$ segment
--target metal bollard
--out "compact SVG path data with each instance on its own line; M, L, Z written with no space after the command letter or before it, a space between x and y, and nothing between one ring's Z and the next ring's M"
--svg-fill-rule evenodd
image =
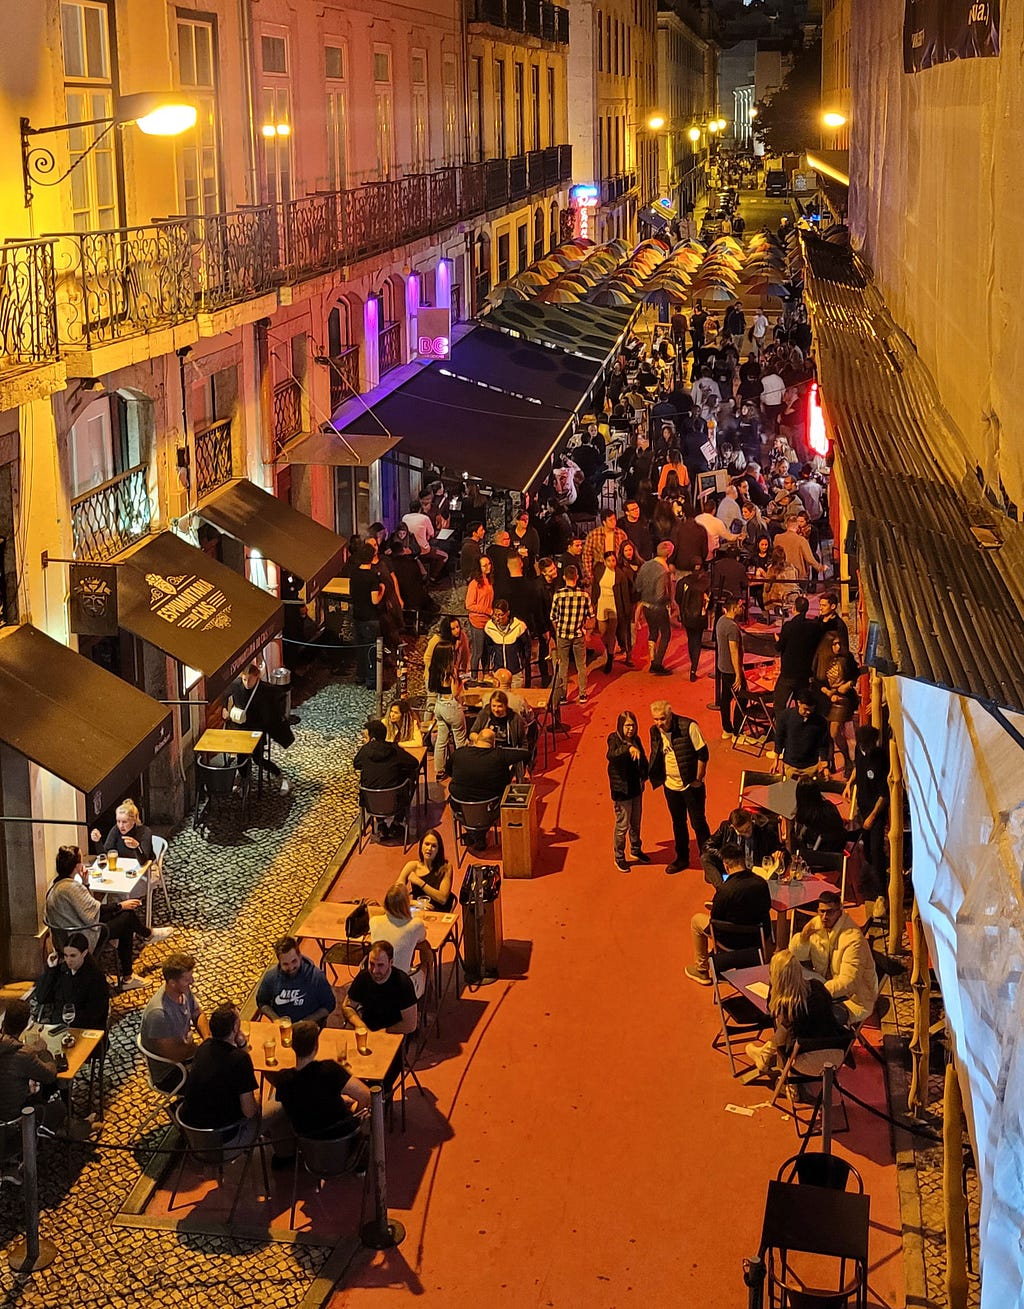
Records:
M387 1208L383 1094L380 1087L371 1087L370 1121L371 1125L371 1173L374 1196L374 1217L362 1227L360 1234L363 1244L369 1248L381 1250L395 1247L405 1239L406 1232L402 1224L396 1220L389 1220Z
M375 652L376 656L375 677L375 714L378 719L383 717L384 667L384 642L382 637L377 637Z
M748 1309L762 1309L764 1301L764 1287L766 1272L765 1264L762 1258L759 1256L743 1260L744 1276L744 1282L748 1289Z
M23 1170L23 1187L25 1207L25 1239L15 1243L8 1255L9 1267L18 1273L27 1274L46 1267L53 1262L57 1254L56 1246L39 1236L39 1204L36 1125L34 1106L23 1108L21 1122Z

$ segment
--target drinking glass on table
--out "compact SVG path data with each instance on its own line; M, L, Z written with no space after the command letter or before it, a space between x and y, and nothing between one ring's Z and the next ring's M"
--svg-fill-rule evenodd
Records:
M69 1027L73 1025L76 1015L76 1009L74 1004L69 1002L65 1002L62 1009L62 1018L65 1024Z
M292 1019L288 1016L283 1016L278 1019L278 1028L282 1045L285 1048L291 1048L292 1042Z

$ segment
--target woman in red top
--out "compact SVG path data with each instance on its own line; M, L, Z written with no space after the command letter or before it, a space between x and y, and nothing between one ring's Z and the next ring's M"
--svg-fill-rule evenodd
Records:
M482 555L468 584L466 602L469 622L470 652L470 672L475 679L479 676L483 660L484 642L484 628L493 611L494 590L491 578L493 565L488 555Z

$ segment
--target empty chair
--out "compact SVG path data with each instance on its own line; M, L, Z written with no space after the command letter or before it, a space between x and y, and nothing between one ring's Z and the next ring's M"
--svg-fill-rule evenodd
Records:
M815 1151L804 1151L785 1160L777 1172L777 1180L785 1182L794 1182L845 1191L852 1189L863 1195L864 1187L862 1177L850 1162L832 1154Z
M484 832L485 838L492 828L500 833L501 796L497 796L485 801L460 801L449 795L449 804L452 814L458 851L457 862L460 867L465 854L465 835L469 832Z
M319 1139L297 1136L295 1143L295 1157L289 1225L294 1229L300 1167L316 1179L317 1193L321 1189L323 1182L331 1178L348 1175L361 1175L365 1173L369 1154L369 1141L357 1125L352 1132L345 1136L333 1139Z
M154 858L148 873L150 881L150 890L149 901L151 906L152 890L159 888L163 895L169 917L173 915L173 909L166 880L165 857L169 847L169 843L165 838L155 834L152 839Z
M362 851L365 843L364 839L368 830L372 832L374 820L385 820L401 826L403 831L403 851L409 847L410 813L414 788L409 782L397 787L377 790L364 788L359 790L360 813L360 825L358 841L358 852Z
M209 763L198 757L195 761L196 771L196 800L193 823L194 828L198 828L209 813L213 804L230 800L234 792L236 780L240 783L240 794L243 810L247 810L249 797L251 777L251 767L239 766L234 763Z

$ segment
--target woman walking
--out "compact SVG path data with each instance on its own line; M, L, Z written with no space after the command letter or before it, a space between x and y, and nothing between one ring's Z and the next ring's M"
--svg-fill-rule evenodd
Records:
M614 832L614 863L619 872L629 872L630 866L626 859L626 838L628 833L632 856L637 863L650 864L650 858L642 849L641 830L643 790L648 776L648 760L640 737L636 716L628 710L619 714L616 731L607 737L607 755L610 790L615 815Z
M435 778L439 781L446 780L450 775L447 764L447 758L450 738L454 741L454 748L459 748L466 744L465 714L458 698L461 692L461 683L455 667L455 650L450 644L440 644L435 649L431 663L427 691L434 697L433 712L436 729L434 756Z
M482 669L485 640L484 629L493 612L494 592L492 580L493 561L486 555L481 555L468 584L466 601L469 624L470 654L470 672L474 679L479 678Z

